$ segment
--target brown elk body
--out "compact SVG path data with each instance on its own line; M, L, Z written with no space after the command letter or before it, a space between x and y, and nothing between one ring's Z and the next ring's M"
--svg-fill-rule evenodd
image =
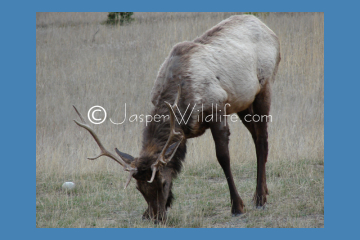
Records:
M237 191L231 171L228 145L230 132L227 122L228 116L233 113L237 113L243 123L250 132L255 145L257 158L257 185L254 196L254 201L257 207L264 206L268 192L266 181L265 165L268 153L267 130L267 121L251 121L251 116L255 114L260 116L269 114L270 106L270 87L275 77L280 59L280 48L278 39L274 33L256 17L249 15L233 16L221 22L191 42L183 42L175 45L160 69L152 91L152 102L154 106L150 115L171 115L165 120L153 121L146 126L143 132L143 142L139 157L135 158L116 149L118 156L112 154L105 149L96 135L79 114L83 123L75 122L89 131L101 148L101 156L105 155L115 160L123 166L130 174L127 185L132 178L136 179L137 188L148 203L148 207L142 217L160 220L166 219L166 211L173 201L172 181L180 171L186 152L186 139L201 136L210 127L215 144L217 158L225 174L229 186L231 202L231 212L236 215L244 212L244 204Z

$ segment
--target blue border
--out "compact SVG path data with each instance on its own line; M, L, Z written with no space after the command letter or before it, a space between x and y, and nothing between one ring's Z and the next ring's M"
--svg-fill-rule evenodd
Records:
M81 238L98 239L102 237L155 239L160 238L181 239L185 237L217 239L226 238L246 238L307 239L341 237L346 239L351 236L357 236L359 207L357 202L359 189L354 176L358 176L359 158L352 149L357 149L359 142L356 138L359 131L357 124L359 107L352 104L358 104L359 84L359 45L360 45L357 4L353 1L342 1L338 3L331 3L327 1L314 1L305 0L296 2L259 0L253 1L218 1L208 0L199 2L189 1L128 1L124 2L114 1L64 1L17 1L8 6L3 3L1 18L2 27L0 40L3 53L1 57L1 66L3 91L1 97L3 102L2 113L2 127L6 134L2 136L1 178L2 182L1 201L1 235L13 239L35 237L39 239L77 239ZM325 12L325 154L326 161L325 166L325 204L326 212L324 229L143 229L36 229L35 220L35 201L36 115L36 83L35 57L36 53L35 12L44 11L115 11L115 9L123 11L282 11L316 11Z

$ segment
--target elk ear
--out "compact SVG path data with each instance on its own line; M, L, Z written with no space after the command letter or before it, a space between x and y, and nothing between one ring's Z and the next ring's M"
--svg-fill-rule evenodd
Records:
M134 159L135 158L130 155L125 153L124 153L120 151L116 148L115 149L116 153L120 156L120 158L126 162L126 163L131 164L131 163Z
M179 142L176 142L170 145L168 149L167 149L165 154L166 156L170 156L174 154L174 153L177 149L181 142L182 141L177 141Z

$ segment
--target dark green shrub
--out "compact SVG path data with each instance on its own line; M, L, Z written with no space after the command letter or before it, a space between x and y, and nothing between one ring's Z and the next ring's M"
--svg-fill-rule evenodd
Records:
M107 22L106 20L106 24L116 25L117 24L123 25L131 23L134 19L131 17L133 14L133 12L109 12Z

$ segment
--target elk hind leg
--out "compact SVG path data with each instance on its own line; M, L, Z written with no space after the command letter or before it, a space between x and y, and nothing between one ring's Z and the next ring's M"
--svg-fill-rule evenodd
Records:
M267 200L266 195L270 194L269 193L266 182L266 170L265 165L267 161L268 151L268 142L267 123L269 114L270 106L270 93L269 84L266 84L263 89L256 97L252 105L247 109L243 111L238 113L238 115L246 128L248 129L252 136L255 145L257 158L257 183L256 190L254 196L254 201L257 207L263 207Z

